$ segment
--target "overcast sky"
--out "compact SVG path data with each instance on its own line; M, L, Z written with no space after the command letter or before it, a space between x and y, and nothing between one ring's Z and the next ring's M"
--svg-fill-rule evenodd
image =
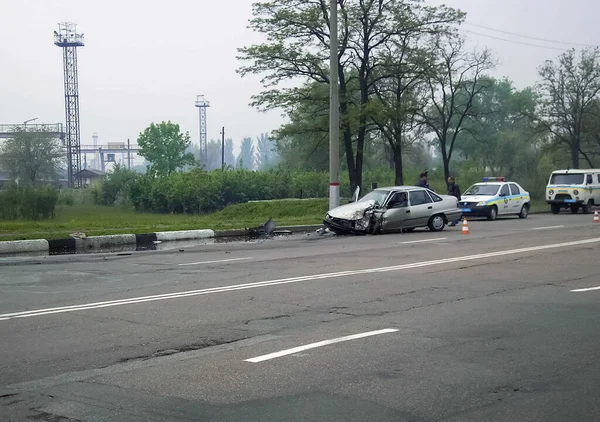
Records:
M92 144L92 133L97 132L101 143L130 140L134 143L139 133L152 122L171 120L190 132L194 143L198 143L198 114L194 103L196 94L205 94L211 105L208 111L208 138L219 138L220 127L225 125L227 137L232 137L238 143L243 136L257 137L260 133L274 130L283 120L279 115L259 113L248 106L250 96L262 89L257 78L240 78L237 74L236 48L261 40L246 28L251 12L251 0L103 0L0 0L0 123L19 123L37 116L42 123L64 122L64 103L62 53L53 43L53 34L58 22L69 21L77 23L79 31L84 33L86 45L79 52L80 109L82 144ZM533 84L537 77L537 68L544 60L554 58L568 45L518 37L497 31L509 32L558 41L595 45L600 43L600 2L595 0L430 0L430 4L447 4L469 13L465 28L476 45L490 47L501 62L494 76L508 76L520 87ZM493 37L516 41L508 42ZM498 30L484 29L481 25Z

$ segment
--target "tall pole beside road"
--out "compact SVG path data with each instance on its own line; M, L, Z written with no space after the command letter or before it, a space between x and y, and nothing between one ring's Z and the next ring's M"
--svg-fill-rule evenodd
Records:
M222 166L221 167L223 172L225 169L225 162L224 158L225 154L225 129L226 128L222 127L221 135L222 135L221 162Z
M339 206L340 202L339 163L339 98L338 75L338 17L337 0L330 0L330 116L329 139L329 168L330 174L329 207L330 210Z

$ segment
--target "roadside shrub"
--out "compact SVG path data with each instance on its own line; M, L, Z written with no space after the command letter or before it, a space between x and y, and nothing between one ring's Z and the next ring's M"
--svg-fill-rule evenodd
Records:
M54 218L56 206L58 202L58 192L50 187L36 188L25 188L13 187L4 191L0 191L0 219L5 220L27 219L28 220L46 220Z

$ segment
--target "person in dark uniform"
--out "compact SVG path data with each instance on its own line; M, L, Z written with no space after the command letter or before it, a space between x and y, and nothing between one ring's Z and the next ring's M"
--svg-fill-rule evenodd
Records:
M448 187L448 196L452 196L456 197L460 202L461 196L460 188L456 182L454 177L450 176L447 181ZM452 226L456 226L460 219L454 221L449 225Z
M428 175L428 171L421 173L417 182L416 181L416 186L425 188L429 189L429 185L427 181Z

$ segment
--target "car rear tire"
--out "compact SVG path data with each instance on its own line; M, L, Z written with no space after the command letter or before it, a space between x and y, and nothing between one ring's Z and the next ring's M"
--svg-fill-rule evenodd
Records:
M572 214L577 214L579 209L579 206L577 205L571 205L570 208Z
M529 209L528 205L524 205L521 210L518 216L520 219L525 219L528 217Z
M551 213L554 214L558 214L560 213L560 209L559 205L555 204L551 204Z
M441 215L435 215L430 218L428 225L430 231L434 232L438 232L443 230L445 226L446 223L444 217Z
M490 212L488 218L489 221L495 221L497 218L497 213L498 211L496 206L495 205L491 207Z

